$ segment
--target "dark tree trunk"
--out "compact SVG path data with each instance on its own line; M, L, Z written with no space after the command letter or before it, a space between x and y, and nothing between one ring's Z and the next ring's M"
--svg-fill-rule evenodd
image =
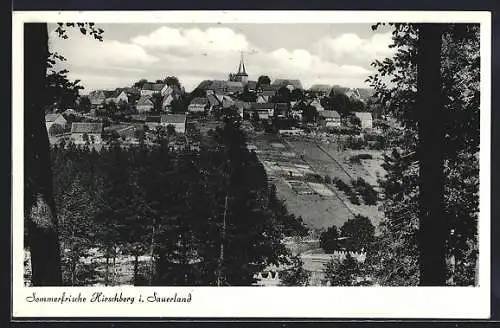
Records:
M418 154L420 174L420 197L419 202L420 214L420 231L419 235L420 253L420 285L427 286L441 286L445 284L446 276L445 250L446 230L446 224L444 212L444 166L443 151L444 147L443 106L441 91L440 55L443 26L439 24L421 24L419 28L418 55L417 60L418 66L417 107L419 118L419 143Z
M25 185L24 195L25 221L27 228L27 239L31 254L32 276L32 285L37 286L57 286L62 284L60 256L60 247L58 235L58 225L52 189L52 177L48 136L46 131L44 114L47 59L49 54L47 24L43 23L25 23L24 28L24 177Z

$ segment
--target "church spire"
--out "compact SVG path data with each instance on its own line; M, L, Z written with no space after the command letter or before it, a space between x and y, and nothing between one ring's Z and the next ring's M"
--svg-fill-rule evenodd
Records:
M241 57L239 66L238 70L238 74L242 74L246 75L246 71L243 57L243 52L241 52Z

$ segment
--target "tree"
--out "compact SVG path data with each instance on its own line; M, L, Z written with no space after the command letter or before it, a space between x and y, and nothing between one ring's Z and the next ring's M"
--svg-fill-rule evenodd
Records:
M394 56L372 63L378 72L367 80L375 89L374 102L383 107L387 114L396 118L404 128L404 134L394 133L388 142L393 151L385 160L388 173L383 187L385 196L384 210L387 218L381 227L380 247L376 257L380 264L378 278L384 284L430 283L421 275L419 261L421 247L426 247L427 240L422 237L437 232L436 239L429 244L438 243L436 253L431 256L440 265L428 272L436 278L432 284L443 282L442 267L443 235L445 239L446 283L454 285L473 285L477 258L478 168L477 156L479 147L479 26L474 24L449 24L439 27L441 38L430 37L435 51L440 50L438 66L433 53L433 68L428 69L420 64L423 58L416 55L426 53L429 48L419 50L419 42L426 43L425 38L419 40L420 27L412 24L393 24L393 38ZM426 221L426 217L419 217L422 212L433 214L441 212L439 203L443 203L442 217L430 224L443 225L434 232L429 231L426 222L422 226L420 220ZM441 124L430 134L436 134L436 145L442 152L428 162L425 156L434 152L425 147L433 142L425 136L432 125ZM429 172L434 172L437 183L435 190L430 190L430 180L421 181L420 174L428 171L421 172L422 158L424 167L435 167ZM435 89L431 92L428 85L419 88L423 78L434 72L436 78L436 67L440 67L439 85L431 84ZM418 107L426 99L425 94L441 90L427 109L433 108L432 117ZM420 147L418 134L424 132L424 148ZM434 195L432 202L426 203L437 189L443 196ZM424 183L423 198L419 199L421 183ZM427 211L416 205L427 203ZM444 179L444 192L440 185L440 179ZM419 227L424 229L423 233L418 233ZM440 170L445 177L440 178ZM428 253L424 250L424 259ZM423 90L424 96L418 95Z
M86 113L90 112L91 108L91 104L90 100L88 96L83 96L81 97L77 107L77 110L80 112Z
M357 281L359 276L360 271L358 263L348 252L344 260L340 260L333 259L326 263L324 268L325 278L326 282L330 284L330 286L353 286L357 285Z
M266 75L260 75L257 81L257 88L258 88L263 85L268 85L268 87L271 83L271 82L270 78Z
M175 126L171 124L168 124L166 128L166 132L168 136L174 136L176 133Z
M318 118L319 114L317 110L314 106L309 105L305 105L303 106L302 117L304 122L316 122L316 121Z
M113 116L117 114L118 110L118 108L115 102L113 101L111 101L106 103L105 102L104 107L105 111L108 115Z
M140 80L134 83L133 86L139 89L142 89L143 85L149 81L146 79L140 79Z
M290 95L290 100L293 101L304 101L305 99L304 91L301 89L293 89Z
M57 71L51 70L47 76L47 86L46 91L47 103L61 110L65 110L69 108L76 108L76 101L79 95L79 91L84 88L80 84L80 80L70 81L67 76L68 70L63 70ZM53 64L50 58L49 65L49 69ZM57 55L57 58L62 58L65 60L63 56Z
M321 233L320 238L320 247L327 253L332 253L336 250L337 250L339 246L338 242L339 234L338 230L336 226L331 226L333 227L330 227L325 231Z
M309 272L303 268L303 262L299 255L292 256L291 262L292 262L290 267L286 269L281 271L280 274L281 285L286 286L308 286L310 277L310 272Z
M375 227L374 227L369 218L360 215L356 215L354 219L350 219L344 223L341 229L341 237L349 237L349 243L352 250L358 251L362 249L366 249L372 242L374 238Z
M59 135L65 132L64 127L59 124L55 123L51 125L49 129L49 133L52 137L53 136Z
M180 83L177 77L173 76L168 76L162 81L165 83L169 86L177 86L179 88L181 87Z
M290 89L285 86L284 86L280 88L279 88L275 96L274 96L272 101L276 103L289 103L291 99L291 94Z
M48 135L45 127L43 110L46 105L45 93L48 84L46 75L49 57L47 23L29 23L24 25L24 125L24 179L25 183L24 198L25 217L27 229L27 239L31 254L32 274L32 286L56 286L62 283L60 256L60 248L58 238L58 224L53 197L52 175L50 163ZM91 35L98 40L102 40L102 30L95 28L94 23L80 23L76 24L82 33ZM56 31L62 38L67 39L63 23L60 23ZM67 23L66 26L75 27L75 23Z

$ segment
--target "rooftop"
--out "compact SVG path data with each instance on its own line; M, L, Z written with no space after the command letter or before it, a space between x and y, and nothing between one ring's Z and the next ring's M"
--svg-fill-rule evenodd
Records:
M103 129L103 123L72 123L71 132L72 133L102 133Z
M161 115L161 123L185 123L186 119L186 115L184 114L164 114L166 115Z

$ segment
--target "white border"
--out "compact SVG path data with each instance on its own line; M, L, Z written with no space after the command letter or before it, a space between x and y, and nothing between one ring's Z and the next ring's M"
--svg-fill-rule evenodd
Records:
M12 198L13 269L12 317L117 317L196 317L341 318L361 317L366 318L445 318L449 319L488 318L490 314L490 179L491 51L491 16L489 12L381 11L192 11L75 12L41 12L13 12L13 97L12 134L13 181ZM191 288L183 287L63 288L26 288L23 284L23 66L23 22L91 21L98 23L270 23L359 23L392 22L481 22L481 73L480 162L479 277L479 287L352 287L348 288L310 287L265 287L201 287ZM25 298L34 292L46 296L58 296L62 291L75 295L79 292L88 296L96 290L112 293L121 291L128 296L148 295L155 291L162 296L192 292L192 303L147 303L137 304L91 303L80 304L76 303L55 304L26 302Z

